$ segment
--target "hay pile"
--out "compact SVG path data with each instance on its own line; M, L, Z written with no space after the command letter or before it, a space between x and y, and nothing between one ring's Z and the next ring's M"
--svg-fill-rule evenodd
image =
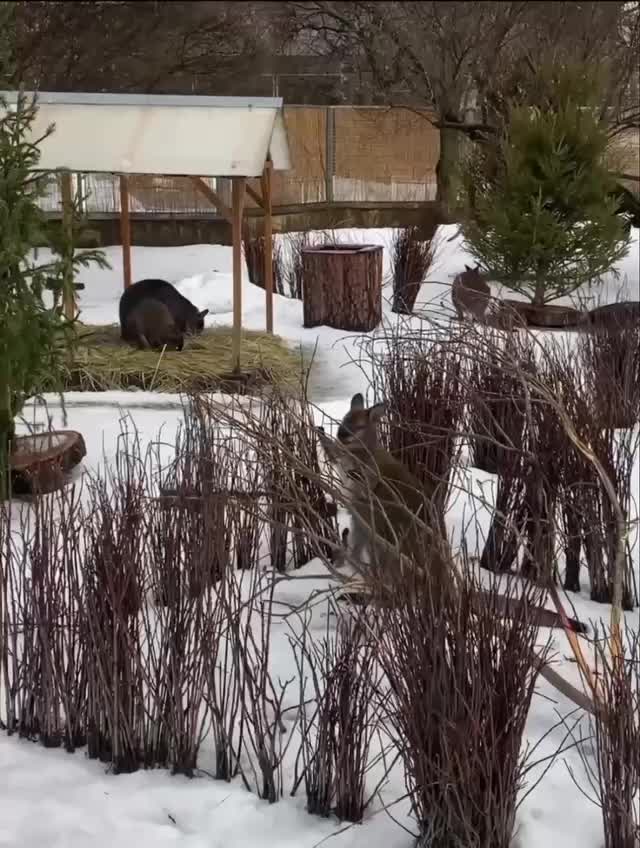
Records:
M124 390L134 388L164 392L215 391L227 386L231 363L231 327L207 329L199 336L186 338L183 352L138 350L121 341L119 325L94 326L90 325L79 325L78 332L80 343L67 373L64 391L91 391ZM301 370L300 355L289 349L279 337L253 331L244 331L242 336L241 368L250 386L299 382Z

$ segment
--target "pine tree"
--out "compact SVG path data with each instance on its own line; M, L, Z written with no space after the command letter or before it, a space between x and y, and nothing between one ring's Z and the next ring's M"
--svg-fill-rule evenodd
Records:
M512 290L530 296L534 305L543 305L586 284L595 282L628 251L629 237L615 197L615 179L609 174L606 158L608 131L599 107L600 86L596 77L581 70L563 68L542 80L539 105L512 103L507 110L505 125L493 141L476 149L463 169L466 208L462 229L470 253L496 280Z
M48 128L43 138L33 140L31 129L37 113L36 101L21 94L14 105L3 101L0 123L0 497L7 493L8 481L8 457L14 432L14 420L27 399L44 391L55 391L62 387L67 358L75 338L74 321L67 320L57 303L67 287L72 287L76 268L94 261L107 265L99 251L87 251L77 254L73 251L74 228L67 228L52 245L45 217L38 204L54 175L36 170L40 160L39 144L54 131L53 127ZM37 265L32 254L35 247L50 245L55 250L51 263ZM53 306L47 303L53 297Z

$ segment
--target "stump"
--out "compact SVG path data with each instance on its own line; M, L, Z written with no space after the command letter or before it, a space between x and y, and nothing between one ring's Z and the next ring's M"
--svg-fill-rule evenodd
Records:
M12 492L18 495L49 493L63 486L65 475L81 461L86 454L86 447L82 435L75 431L67 431L63 430L28 436L17 436L13 438L10 460Z
M307 328L323 325L342 330L366 332L373 330L382 320L382 247L373 245L358 245L336 244L302 249L303 275L303 326Z

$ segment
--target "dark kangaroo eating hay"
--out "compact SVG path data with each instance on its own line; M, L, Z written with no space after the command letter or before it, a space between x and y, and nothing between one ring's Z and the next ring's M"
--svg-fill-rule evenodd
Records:
M126 325L126 335L128 340L136 343L141 349L155 349L165 347L181 351L184 344L183 334L177 326L171 313L166 305L156 300L148 298L138 303L128 316Z
M119 316L122 334L122 338L126 341L134 342L138 339L130 337L129 317L134 309L143 301L151 300L163 304L168 310L179 331L183 334L200 334L204 328L204 318L208 313L207 309L201 311L168 282L160 279L145 279L137 282L124 291L120 299L119 308Z

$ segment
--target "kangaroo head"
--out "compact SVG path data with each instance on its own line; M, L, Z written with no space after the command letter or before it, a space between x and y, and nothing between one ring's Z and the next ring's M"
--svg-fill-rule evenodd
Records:
M480 263L477 263L475 267L471 267L465 263L465 271L460 275L464 278L470 281L473 280L484 281L484 276L480 270Z
M187 332L195 335L203 332L204 328L204 318L209 312L208 308L204 310L198 311L196 315L190 318L187 322Z
M380 403L365 409L363 394L357 393L352 398L350 408L340 424L337 435L338 441L346 447L364 447L373 451L377 446L377 426L384 413L384 404Z

